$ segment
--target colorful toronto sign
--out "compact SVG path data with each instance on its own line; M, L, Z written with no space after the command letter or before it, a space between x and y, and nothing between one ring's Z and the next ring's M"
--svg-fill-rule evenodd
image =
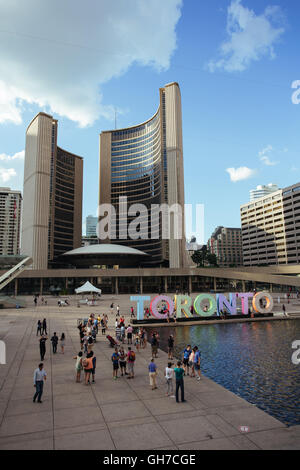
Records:
M249 311L249 299L251 301L253 312L258 313L266 314L271 312L273 308L273 299L270 293L266 292L250 293L230 293L228 297L221 293L213 295L208 293L198 294L193 303L192 298L186 295L176 295L173 301L169 296L163 295L158 295L151 300L150 296L131 296L129 300L137 302L137 320L144 320L144 303L150 301L150 311L153 317L161 320L171 317L176 313L176 318L191 317L197 315L204 317L208 317L214 315L220 316L220 311L225 312L230 315L237 315L237 303L240 302L242 315L248 315ZM158 305L163 302L167 308L163 311L158 311ZM191 313L191 308L192 304L194 309L194 313ZM205 304L204 308L201 306Z

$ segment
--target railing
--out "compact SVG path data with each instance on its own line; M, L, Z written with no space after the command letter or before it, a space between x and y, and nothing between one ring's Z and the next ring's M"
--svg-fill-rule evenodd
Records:
M32 259L29 257L25 257L27 258L22 259L19 263L9 270L3 274L0 278L0 291L9 283L25 270L26 266L30 265L32 263Z

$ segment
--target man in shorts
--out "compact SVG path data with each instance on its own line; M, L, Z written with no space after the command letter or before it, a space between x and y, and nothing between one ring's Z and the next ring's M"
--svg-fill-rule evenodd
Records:
M132 337L133 329L130 324L129 324L127 328L127 335L128 345L131 344L132 344Z
M183 359L184 375L189 375L189 358L192 351L190 345L186 345L188 346L184 349L183 355Z
M119 357L118 348L115 348L115 350L111 357L113 365L113 379L115 379L115 381L118 377L119 361Z
M129 377L128 375L127 379L133 379L134 377L134 368L135 356L135 352L131 350L131 347L128 347L127 362L128 367L128 371Z

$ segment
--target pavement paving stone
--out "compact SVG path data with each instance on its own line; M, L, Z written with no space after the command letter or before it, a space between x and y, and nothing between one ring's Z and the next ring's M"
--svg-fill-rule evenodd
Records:
M143 450L152 449L156 447L160 447L164 448L174 444L170 439L165 431L161 427L161 426L155 423L147 423L145 424L133 425L111 428L110 429L113 440L118 450L129 450L127 449Z
M66 434L55 438L55 449L58 450L114 450L115 446L108 431L105 428L100 430L95 430L91 432L83 431L77 434Z
M24 414L13 416L5 416L2 422L0 430L0 436L9 436L28 433L45 431L51 429L53 426L53 416L52 412L48 411L42 411L42 404L36 404L37 407L41 407L41 411L29 414Z
M54 409L54 428L61 428L71 426L87 425L90 424L100 423L104 421L103 417L98 407L92 406L82 406L82 407L59 409Z
M192 436L194 436L196 441L220 438L224 436L222 432L218 430L218 428L209 422L205 416L198 416L187 418L186 419L183 415L178 423L178 426L176 426L176 421L163 421L160 423L170 438L177 444L183 444L187 443L191 441Z

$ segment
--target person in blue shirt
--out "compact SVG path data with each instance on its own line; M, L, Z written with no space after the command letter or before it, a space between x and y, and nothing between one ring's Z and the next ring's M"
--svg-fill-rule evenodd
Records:
M152 388L152 390L157 389L156 379L157 371L157 367L154 361L154 358L152 358L150 363L148 367L149 373L150 384Z
M193 349L194 353L195 353L194 358L194 369L197 373L198 376L197 379L199 382L201 378L200 362L201 360L201 352L199 351L197 346L196 345Z
M192 346L188 345L187 346L184 350L183 355L183 359L184 375L189 375L189 358L192 351L191 347Z

